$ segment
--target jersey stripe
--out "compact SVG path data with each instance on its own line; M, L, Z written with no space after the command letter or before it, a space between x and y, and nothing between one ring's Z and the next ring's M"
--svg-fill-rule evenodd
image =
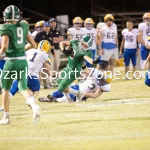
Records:
M42 47L44 42L45 42L44 39L40 46L40 50Z
M12 19L14 19L14 14L15 14L14 10L14 6L12 4Z

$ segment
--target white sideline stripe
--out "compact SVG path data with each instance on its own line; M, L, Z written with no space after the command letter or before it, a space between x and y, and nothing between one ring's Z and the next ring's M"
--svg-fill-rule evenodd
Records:
M106 106L121 105L130 105L145 104L150 104L150 99L143 99L145 100L141 99L135 99L137 98L133 99L128 99L116 100L112 100L108 102L109 101L105 102L101 102L92 104L77 104L77 106L82 107L93 107Z
M98 140L113 139L120 139L135 138L150 138L150 135L149 134L145 135L147 134L144 135L137 134L133 135L119 135L115 136L117 135L113 136L73 136L65 137L65 141L66 139L69 140ZM0 138L0 141L6 140L8 141L12 140L10 141L17 141L15 140L20 141L35 140L40 140L45 141L43 140L48 141L46 140L50 141L48 140L55 141L64 140L64 137L55 137L57 138L51 137L53 138L49 137L51 138L45 137L20 137L16 138L15 136L15 138L11 137L12 138L8 137L10 138Z

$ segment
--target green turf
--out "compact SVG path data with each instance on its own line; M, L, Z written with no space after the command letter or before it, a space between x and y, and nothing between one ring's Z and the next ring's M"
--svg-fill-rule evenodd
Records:
M41 115L41 122L37 125L32 125L32 112L30 108L25 105L25 100L19 93L12 99L10 107L11 117L11 124L4 126L0 126L0 150L150 150L150 89L144 85L144 80L140 80L127 80L116 81L112 82L112 89L110 93L105 93L99 98L95 100L89 100L80 104L76 104L48 103L42 103L38 102L42 110ZM53 90L41 90L39 96L44 96ZM0 114L0 118L2 118L2 114Z

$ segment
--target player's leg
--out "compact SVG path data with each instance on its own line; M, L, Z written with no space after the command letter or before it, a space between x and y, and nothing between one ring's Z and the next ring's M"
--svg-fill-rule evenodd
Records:
M126 75L129 70L130 58L130 54L128 50L126 50L124 51L124 55L125 69L125 70Z
M22 71L22 73L20 74L18 74L17 78L18 80L18 84L19 90L21 93L26 99L26 103L32 108L33 114L33 122L35 123L39 120L40 116L40 108L36 103L35 99L32 92L29 91L27 85L27 67L28 65L26 60L18 60L18 62L16 60L16 64L17 63L19 63L23 65L18 65L17 68L18 73L19 73Z
M148 50L143 46L141 46L141 58L140 69L143 70L144 69L147 56L148 56L149 50Z
M12 97L17 93L19 89L18 88L18 81L16 80L14 80L12 84L11 88L9 92L9 99L10 101ZM0 112L3 112L4 110L4 106L2 105L0 109Z
M136 70L136 64L137 60L136 51L137 53L136 49L134 50L133 48L131 59L133 67L133 74Z
M9 103L10 99L8 98L10 98L9 95L9 91L11 87L11 85L13 81L12 76L11 78L12 73L11 71L13 70L14 66L13 62L9 61L7 61L4 66L4 68L2 74L2 105L4 108L4 116L3 118L0 122L0 124L8 124L10 123L9 110Z

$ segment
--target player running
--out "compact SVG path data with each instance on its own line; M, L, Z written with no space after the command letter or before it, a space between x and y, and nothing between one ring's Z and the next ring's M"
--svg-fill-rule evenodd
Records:
M68 101L70 101L70 98L69 93L77 95L78 101L82 100L80 98L82 94L78 91L72 89L68 87L75 79L79 78L82 65L84 61L85 60L92 64L96 64L99 63L99 60L94 60L91 58L92 54L91 54L90 50L89 50L92 45L93 41L92 37L88 36L85 36L81 41L75 40L68 41L64 41L60 42L60 47L63 52L64 53L68 55L68 63L66 69L65 67L61 73L61 78L58 79L58 90L59 92L63 92L65 96L66 96Z
M111 88L110 84L109 84L112 80L112 74L111 76L110 72L104 72L101 70L99 70L92 68L92 75L91 73L91 69L85 71L88 71L88 74L91 74L90 77L87 78L87 80L80 84L74 84L69 87L75 90L79 90L83 93L84 93L82 100L86 100L87 98L91 98L95 99L102 95L103 92L109 92ZM39 98L39 101L44 102L53 102L51 101L58 102L68 102L66 98L62 92L56 91L51 94L53 95L48 95L46 99L45 97ZM72 94L70 94L70 99L71 97L72 102L76 101L76 96Z
M20 10L15 6L14 5L10 5L3 11L4 21L8 23L6 24L0 25L0 34L2 37L2 41L0 53L1 57L5 52L6 54L6 61L2 74L2 104L4 107L4 116L2 120L1 119L0 124L9 124L10 122L9 107L9 91L11 87L13 81L14 73L15 71L15 76L17 79L19 83L19 89L22 95L26 98L28 106L29 105L30 105L33 111L33 121L36 122L39 120L40 116L40 108L36 103L34 97L29 91L27 87L27 83L26 74L27 63L25 55L25 46L26 40L35 48L36 48L36 44L28 33L29 26L25 23L23 22L19 22L20 18Z

